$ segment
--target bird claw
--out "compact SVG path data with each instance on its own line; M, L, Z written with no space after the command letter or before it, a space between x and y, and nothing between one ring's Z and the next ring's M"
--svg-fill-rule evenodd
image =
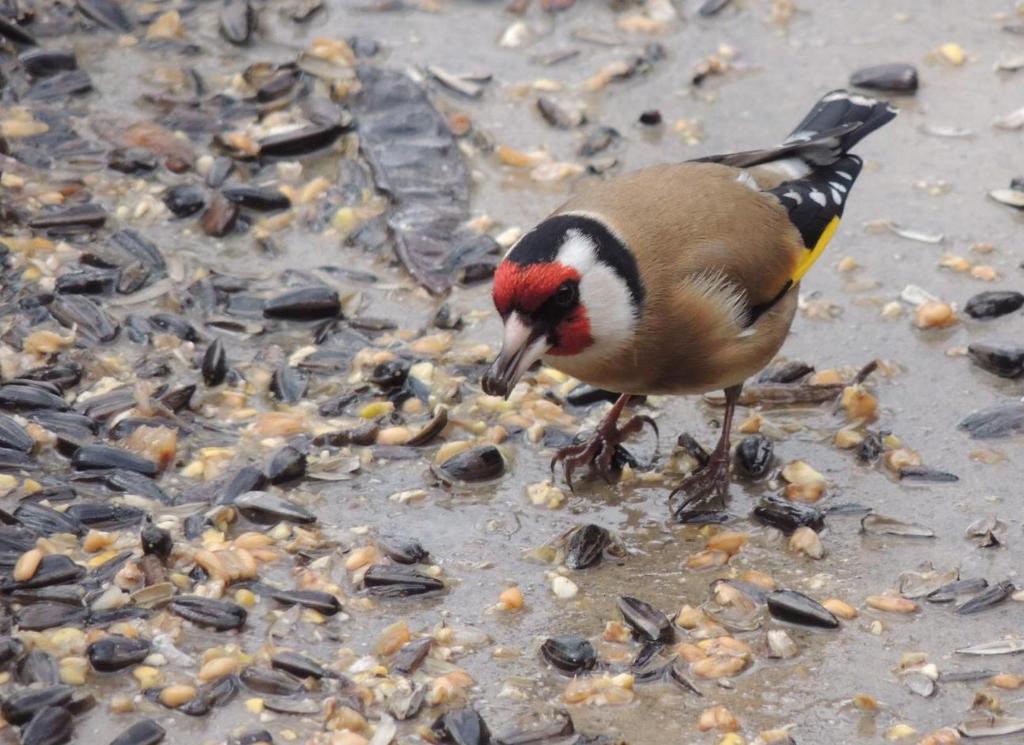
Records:
M728 457L715 453L704 468L687 477L669 496L670 501L680 493L687 494L686 499L672 511L677 516L682 513L696 509L710 511L723 510L727 504L730 479L730 463Z
M553 476L557 464L561 462L564 478L571 492L575 492L572 478L573 474L579 466L591 465L598 474L608 485L612 484L614 471L613 458L617 447L629 436L641 431L645 425L649 425L654 431L656 439L659 435L658 426L650 416L636 415L620 428L613 423L606 427L600 427L586 440L579 444L559 449L552 458L550 466Z

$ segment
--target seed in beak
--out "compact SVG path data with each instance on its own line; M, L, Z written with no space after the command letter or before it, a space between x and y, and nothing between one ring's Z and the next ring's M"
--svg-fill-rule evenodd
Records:
M513 313L506 319L502 347L497 357L482 379L482 387L486 394L507 397L523 374L543 355L547 348L543 334L525 321L519 313Z

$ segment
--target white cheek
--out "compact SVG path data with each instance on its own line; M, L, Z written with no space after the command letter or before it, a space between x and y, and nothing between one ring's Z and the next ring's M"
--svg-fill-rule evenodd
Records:
M582 355L592 354L601 357L616 354L631 342L636 324L636 319L628 288L611 268L598 263L581 278L580 289L581 301L586 309L594 342Z

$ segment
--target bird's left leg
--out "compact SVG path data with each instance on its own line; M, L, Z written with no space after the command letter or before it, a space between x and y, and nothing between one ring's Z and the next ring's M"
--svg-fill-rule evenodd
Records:
M685 479L670 495L670 500L680 491L687 497L673 512L677 516L693 507L700 509L709 508L725 509L730 481L730 435L734 413L742 388L742 383L725 389L725 408L719 440L708 461L705 466Z
M656 438L659 432L656 423L648 416L638 415L633 417L620 427L618 421L626 405L631 398L630 394L622 394L598 425L594 433L580 444L559 449L552 458L551 467L553 472L557 463L561 462L567 483L572 490L572 476L577 467L592 464L606 482L611 483L612 461L616 447L630 435L640 431L646 423L654 429Z

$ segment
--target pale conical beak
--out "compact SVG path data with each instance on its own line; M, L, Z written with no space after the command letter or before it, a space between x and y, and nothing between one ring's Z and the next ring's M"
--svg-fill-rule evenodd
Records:
M519 313L513 312L505 321L502 347L497 357L483 377L482 386L486 394L507 397L525 372L547 351L548 346L545 333L535 329L523 320Z

